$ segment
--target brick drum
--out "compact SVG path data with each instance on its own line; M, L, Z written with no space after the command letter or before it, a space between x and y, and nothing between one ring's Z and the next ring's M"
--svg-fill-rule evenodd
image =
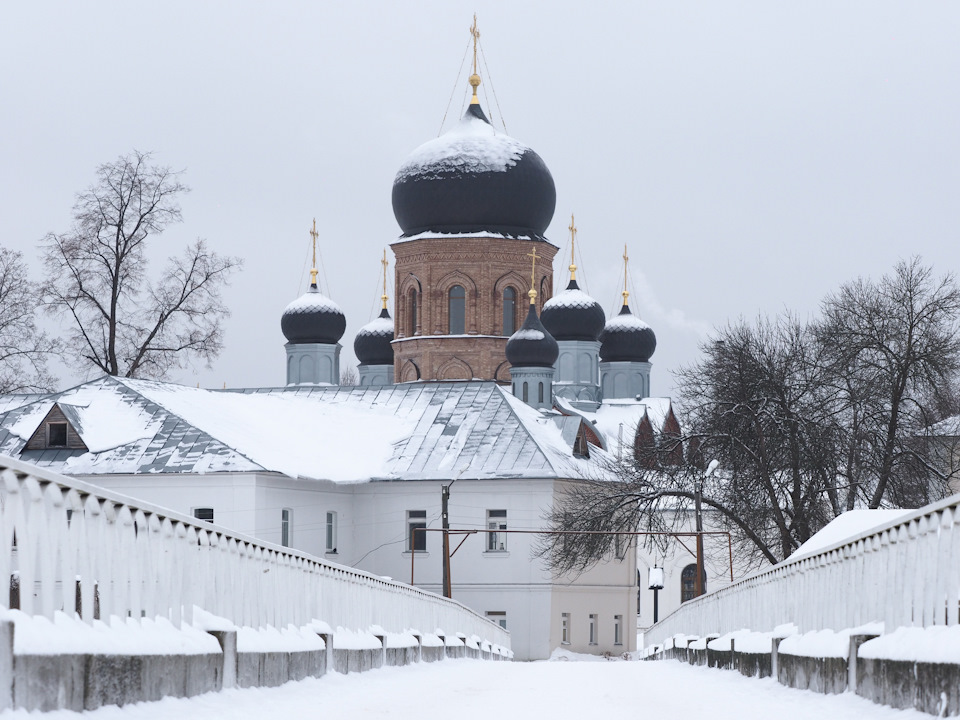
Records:
M547 242L482 236L471 237L447 236L401 240L391 245L395 255L395 376L397 381L481 379L509 383L510 375L504 352L508 337L504 335L503 294L508 286L516 292L515 327L520 327L527 312L532 250L536 248L537 311L552 296L553 260L559 248ZM465 335L449 335L449 292L456 284L465 288Z

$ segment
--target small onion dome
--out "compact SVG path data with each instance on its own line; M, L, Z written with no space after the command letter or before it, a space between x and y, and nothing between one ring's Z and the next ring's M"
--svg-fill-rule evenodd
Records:
M551 173L538 154L522 143L494 129L478 104L471 104L457 127L413 151L400 167L393 184L392 201L395 217L405 237L427 232L459 234L489 232L515 237L541 239L552 219L556 203L556 190Z
M576 279L571 279L567 287L544 304L541 316L543 325L557 341L596 341L604 329L605 315L602 308L595 300L579 289Z
M557 342L541 323L536 313L535 305L531 302L528 314L522 326L508 340L505 351L507 359L513 367L552 367L558 358L559 352Z
M308 291L286 307L281 318L281 329L290 344L336 344L344 334L346 326L345 316L337 304L319 292L316 285L312 285Z
M600 337L601 347L599 352L600 360L604 362L648 362L656 348L656 337L651 327L631 313L628 305L624 304L620 313L607 323Z
M388 311L385 307L378 317L361 328L356 335L354 342L355 355L362 365L394 365L394 355L391 343L394 337L394 323Z

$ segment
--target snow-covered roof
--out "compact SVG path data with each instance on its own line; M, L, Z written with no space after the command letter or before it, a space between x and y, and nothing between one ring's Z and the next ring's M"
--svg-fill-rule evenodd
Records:
M0 414L0 452L71 475L166 473L267 472L340 482L461 478L569 478L592 472L591 461L573 457L572 447L554 421L516 399L495 383L483 381L416 383L370 387L298 387L228 391L205 390L161 382L104 377ZM27 441L55 404L71 410L72 424L90 451L59 448L24 450Z
M644 398L639 400L627 399L612 399L604 400L596 411L578 411L578 413L590 420L593 424L595 429L603 435L608 452L615 456L620 456L621 449L629 452L633 451L636 428L646 413L655 431L661 431L671 405L671 398ZM619 447L622 440L623 448Z

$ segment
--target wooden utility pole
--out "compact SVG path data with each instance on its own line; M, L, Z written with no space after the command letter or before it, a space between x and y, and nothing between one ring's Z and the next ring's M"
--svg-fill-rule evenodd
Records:
M448 504L450 493L450 485L442 486L442 511L441 515L443 535L443 549L442 558L443 566L442 570L443 586L443 595L447 598L452 598L452 591L450 573L449 519L448 514Z

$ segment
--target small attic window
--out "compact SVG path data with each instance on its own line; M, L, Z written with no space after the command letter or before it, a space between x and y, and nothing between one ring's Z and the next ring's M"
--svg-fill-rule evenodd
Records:
M47 447L67 447L67 422L51 422L47 424Z
M574 457L586 459L590 457L589 453L588 442L584 426L581 423L573 448Z

